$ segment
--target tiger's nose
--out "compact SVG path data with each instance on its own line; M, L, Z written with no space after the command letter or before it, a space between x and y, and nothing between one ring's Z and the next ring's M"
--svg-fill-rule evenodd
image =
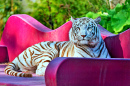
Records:
M85 35L81 35L83 38L87 36Z

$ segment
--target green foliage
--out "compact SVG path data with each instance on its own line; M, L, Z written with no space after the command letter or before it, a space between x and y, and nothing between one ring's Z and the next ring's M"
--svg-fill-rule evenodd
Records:
M9 17L13 14L19 13L20 15L20 9L21 11L19 4L19 0L16 1L16 0L15 1L11 0L0 0L0 23L1 21L0 25L0 29L1 27L3 31L5 24Z
M72 16L76 18L76 17L80 17L85 14L89 12L90 11L95 12L100 11L104 11L106 7L107 8L109 9L109 5L107 1L106 3L105 0L36 0L38 1L33 3L29 0L28 1L30 6L33 11L28 13L26 13L30 15L39 21L46 26L52 29L54 29L60 26L66 22L66 20Z
M110 0L36 0L36 2L32 2L31 0L27 0L29 1L27 3L29 4L31 11L26 13L27 14L33 17L49 28L54 29L60 26L70 19L71 15L72 16L75 18L86 16L86 17L95 18L99 16L101 16L102 20L101 20L100 24L109 31L113 33L117 34L126 30L129 28L130 28L130 0L126 0L125 4L122 5L118 4L114 9L110 10L109 9L109 5L108 1ZM19 14L24 13L20 10L23 10L21 2L21 0L0 0L0 29L2 25L2 29L3 29L6 22L10 15L15 14Z
M100 11L104 11L106 7L107 8L109 9L109 7L108 0L36 0L36 2L32 2L32 0L25 0L29 2L26 3L27 5L28 3L31 10L32 11L26 12L26 13L21 10L23 10L22 5L24 4L20 3L23 1L21 0L0 0L0 29L2 25L2 31L8 18L13 14L27 14L33 17L39 21L46 26L52 29L54 29L60 26L65 23L67 19L68 19L72 16L76 18L81 16L89 12L90 11L95 12ZM2 20L2 24L1 22Z
M104 13L99 12L97 13L89 12L87 15L86 13L86 17L95 18L99 16L101 16L101 20L102 19L100 23L100 25L101 25L109 31L116 34L120 33L130 28L130 3L128 2L129 0L124 3L126 4L119 5L121 4L117 4L117 5L114 9L108 10L107 9L107 13L103 12Z

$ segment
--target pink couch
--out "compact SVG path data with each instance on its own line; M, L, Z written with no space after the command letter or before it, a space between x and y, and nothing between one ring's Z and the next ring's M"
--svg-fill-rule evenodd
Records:
M115 58L111 59L97 59L79 58L66 58L62 57L61 59L60 57L55 59L54 59L48 66L45 73L45 78L46 86L130 86L130 59L125 59L121 58L119 59Z
M16 57L24 50L28 47L40 42L45 41L67 41L69 39L68 34L69 30L71 27L71 23L70 21L61 26L55 30L52 30L43 25L39 22L30 16L29 15L21 14L17 14L19 15L14 15L10 16L5 26L2 36L1 41L1 45L6 45L8 50L9 60L10 61L14 60L15 56ZM4 59L6 58L2 58L0 59Z
M130 85L127 81L130 81L130 60L127 58L130 58L130 52L129 54L130 48L130 30L128 30L118 35L115 35L109 32L102 27L103 26L98 25L100 29L102 37L103 38L105 42L109 52L112 58L123 58L121 59L79 59L73 58L75 59L69 58L58 58L52 61L50 64L47 68L46 77L45 75L47 86L61 86L61 84L66 83L63 85L68 86L80 86L72 83L85 83L80 85L84 86L89 85L86 83L90 83L93 84L88 86L96 86L94 85L101 86L111 86L114 82L110 81L113 80L117 83L119 84L115 85L112 86L126 86ZM1 43L0 49L2 53L0 53L1 57L0 58L0 62L12 61L19 54L28 47L34 44L38 43L42 41L65 41L69 40L68 33L72 25L72 22L70 21L64 24L58 28L54 30L52 30L43 25L39 22L33 18L27 15L23 14L19 14L15 15L12 15L8 20L5 26L1 40L0 45ZM119 79L120 77L118 76L122 75L121 78L119 81L116 82L116 79ZM87 73L82 74L82 70L83 72L86 67L85 72ZM99 78L94 80L93 79L93 78ZM88 74L89 78L86 78ZM111 76L110 75L116 75L114 76L109 77ZM85 66L81 67L83 66L81 65L87 65ZM77 69L77 65L78 67L80 69ZM52 64L56 64L57 65L52 65ZM80 77L79 79L76 77ZM88 81L92 80L92 82ZM119 85L120 81L121 85ZM126 85L122 84L126 83ZM117 72L118 74L114 73ZM110 78L112 77L113 79ZM105 84L107 83L108 85Z

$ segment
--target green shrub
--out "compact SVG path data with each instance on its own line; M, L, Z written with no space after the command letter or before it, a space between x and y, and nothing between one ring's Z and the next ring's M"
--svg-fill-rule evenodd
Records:
M26 0L30 7L30 9L33 11L27 12L22 12L23 9L22 6L21 0L0 0L0 20L2 20L3 21L2 26L2 31L3 29L5 24L8 18L13 14L27 14L33 17L39 21L46 26L52 29L54 29L60 26L66 22L66 20L72 16L76 18L77 17L82 17L80 16L84 15L90 11L95 12L100 11L104 11L106 7L107 8L109 9L109 7L108 0L36 0L36 2L32 2L31 0Z
M13 14L20 14L21 13L21 9L19 0L0 0L0 38L1 38L5 25L9 17Z
M3 22L1 24L3 25L0 25L1 27L0 28L2 31L4 28L5 24L8 19L12 14L15 14L20 13L18 14L22 13L19 11L21 11L20 4L19 0L0 0L0 22ZM1 28L2 28L3 29L1 29Z
M72 16L76 18L77 17L82 17L80 16L84 15L90 11L95 12L100 11L104 11L107 7L109 10L109 7L108 0L106 0L108 2L105 2L105 0L43 0L39 0L39 2L35 2L33 3L30 1L29 0L30 5L29 3L30 7L34 10L32 12L26 13L30 15L39 21L46 26L52 29L55 29L65 23L67 19L71 17Z
M101 16L102 20L101 20L100 24L109 31L113 33L117 34L124 31L129 28L130 28L130 16L129 18L130 12L130 1L128 0L126 0L125 4L122 5L118 4L115 9L109 10L109 5L108 1L110 0L73 0L37 0L37 2L32 3L32 1L30 0L28 0L29 5L32 10L33 11L29 12L25 13L33 17L49 28L54 29L60 26L66 22L66 21L70 20L70 16L72 16L75 18L86 16L86 17L95 18L99 16ZM21 12L22 8L20 0L0 0L0 23L2 27L2 31L3 29L5 24L10 15L15 14L20 14L24 12ZM1 22L2 20L2 24Z
M101 16L101 20L100 25L107 29L109 31L115 34L118 34L130 28L130 2L128 1L126 1L125 4L119 5L121 4L117 4L115 8L110 10L106 10L106 12L100 12L96 13L90 12L85 15L86 17L95 18L99 16Z

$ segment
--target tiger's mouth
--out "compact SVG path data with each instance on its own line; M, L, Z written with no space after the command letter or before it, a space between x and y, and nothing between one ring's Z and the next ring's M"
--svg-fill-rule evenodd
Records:
M96 38L92 39L90 39L88 40L86 39L78 40L77 44L78 42L78 45L85 45L89 47L95 47L99 42L100 41Z

